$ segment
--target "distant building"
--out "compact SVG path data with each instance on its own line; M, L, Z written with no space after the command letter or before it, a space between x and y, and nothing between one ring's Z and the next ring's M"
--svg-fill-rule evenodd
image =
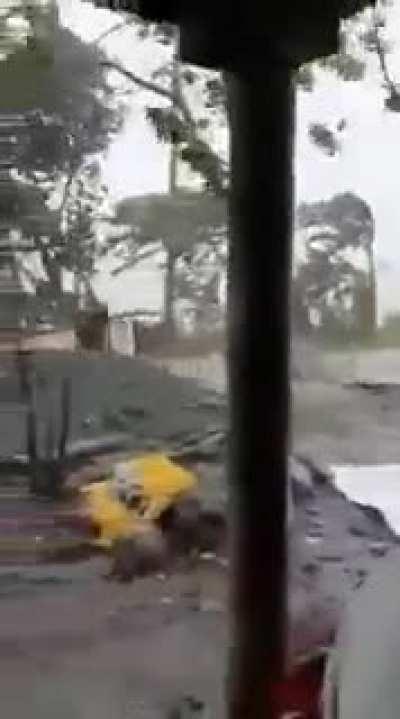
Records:
M162 327L165 317L166 281L166 253L161 242L155 242L151 252L148 247L143 249L133 264L118 272L124 260L116 254L110 253L99 262L92 280L92 287L97 300L107 307L109 319L109 344L111 350L123 355L132 356L136 353L138 341L138 328ZM198 301L195 296L198 288L202 296L208 287L212 288L213 302L223 310L226 306L226 289L227 279L226 266L216 264L207 256L203 264L199 265L192 289L185 294L182 281L182 268L184 261L177 263L176 274L176 288L178 295L174 302L174 316L177 333L181 336L190 336L196 332L198 315Z
M136 328L137 322L145 326L162 324L165 314L165 266L166 254L161 243L155 243L154 251L151 255L137 260L135 264L119 272L115 272L122 264L121 259L111 254L107 255L102 261L98 263L97 270L92 280L93 291L98 301L107 306L109 321L109 348L120 355L134 356L136 352Z

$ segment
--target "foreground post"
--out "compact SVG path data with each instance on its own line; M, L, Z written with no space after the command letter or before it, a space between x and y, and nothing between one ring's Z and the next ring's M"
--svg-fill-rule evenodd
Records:
M234 532L233 565L234 644L232 648L232 678L229 697L231 719L254 718L273 719L271 688L283 672L286 630L286 497L289 412L288 389L289 385L288 354L292 185L293 107L292 71L288 65L273 63L272 67L258 66L243 67L228 79L230 92L232 176L231 186L230 345L231 436L230 475L232 486Z

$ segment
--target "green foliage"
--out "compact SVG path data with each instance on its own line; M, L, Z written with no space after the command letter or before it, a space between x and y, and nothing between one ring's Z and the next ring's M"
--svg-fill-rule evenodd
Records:
M210 151L208 144L199 138L195 138L197 139L186 147L182 149L180 155L182 160L188 163L191 167L193 171L197 172L205 178L205 189L213 191L218 196L225 196L227 187L229 175L227 170L216 153Z
M225 83L222 76L216 76L215 78L209 79L205 82L205 88L204 92L205 100L205 107L212 111L226 113L227 111L227 92Z
M56 54L53 63L39 68L16 55L13 62L0 62L0 85L2 89L0 101L0 113L27 113L30 118L30 140L19 154L19 171L31 173L36 170L47 172L67 172L78 167L85 156L104 151L115 133L120 129L123 119L123 105L121 101L116 101L101 64L105 57L99 49L85 44L70 32L57 24L55 31Z
M200 174L205 179L205 187L218 195L224 195L227 187L229 174L221 159L212 149L207 141L203 139L198 131L203 130L210 121L206 118L201 118L192 122L185 121L175 108L147 107L145 111L146 117L153 124L158 140L164 142L168 142L179 146L179 156L182 161L188 163L192 170Z
M73 272L85 282L93 274L97 250L96 236L94 224L101 212L104 200L104 189L99 186L99 172L97 166L89 165L74 180L62 206L56 209L49 209L48 196L39 183L15 181L7 184L7 192L2 193L0 205L10 224L20 230L24 238L33 241L35 249L39 251L54 295L60 295L62 291L61 282L61 273L63 268Z
M12 0L12 3L6 1L0 12L0 62L13 63L16 57L25 57L27 63L39 67L52 62L54 47L53 40L56 11L55 0L47 0L39 3L26 0Z
M175 41L177 32L176 27L168 23L163 22L152 26L153 30L153 37L159 42L164 45L173 45Z
M61 291L61 268L72 270L85 278L92 272L96 247L93 222L102 197L93 192L93 166L91 158L105 151L113 137L122 126L125 105L109 84L102 63L106 58L98 47L86 44L58 23L57 12L53 17L55 50L53 62L38 66L30 62L25 52L17 50L5 61L0 63L0 82L1 88L0 111L3 117L8 116L12 132L12 118L22 114L27 122L17 133L17 149L13 162L19 181L3 183L0 199L0 209L11 223L18 227L25 237L31 238L40 252L49 280L56 293ZM56 209L50 209L48 200L64 187L60 206Z
M184 123L182 120L172 108L148 107L145 110L146 117L154 127L158 141L167 142L174 144L183 143L187 136L186 128Z
M86 168L75 182L70 195L66 203L63 214L63 223L62 242L59 249L58 260L62 266L71 271L79 278L88 282L95 269L95 263L98 253L97 238L94 224L101 214L105 197L105 193L99 182L100 178L99 168L96 164Z
M175 286L175 274L177 260L188 253L190 254L196 244L209 240L217 232L226 227L227 219L227 211L226 198L209 193L201 193L181 191L169 195L147 195L143 197L128 198L119 203L113 223L120 228L124 226L129 227L130 233L121 239L116 236L110 238L109 247L115 251L122 247L124 256L119 267L115 270L116 274L134 265L144 257L154 255L160 248L157 242L161 240L166 251L165 321L171 332L173 331L173 305Z
M372 262L373 228L373 218L369 206L360 198L350 193L343 193L335 196L329 201L301 205L298 210L298 224L301 229L308 230L305 246L306 257L298 269L294 284L294 293L302 314L301 320L304 325L304 312L307 316L310 323L312 314L318 317L319 331L337 334L340 327L348 334L370 334L375 325L375 281ZM358 269L348 257L347 251L360 249L364 251L369 269L366 271Z
M305 203L301 204L298 209L298 220L300 227L309 228L325 225L329 226L335 230L335 240L339 250L349 247L356 249L365 243L370 244L373 240L373 218L371 209L365 201L350 192L336 194L331 200L318 202L309 204Z
M315 145L329 156L333 157L338 154L340 147L337 137L324 123L311 123L309 127L308 133L311 140Z
M307 92L312 92L314 85L315 80L313 67L311 63L301 65L296 74L296 78L297 86L301 89Z
M341 53L324 58L319 61L319 65L336 73L339 78L347 82L354 81L354 82L363 80L365 76L365 62L353 56L346 52L341 52Z
M117 207L114 222L115 226L128 226L131 230L132 235L136 247L150 245L158 240L162 240L167 250L177 257L188 251L197 242L209 236L222 227L226 226L227 220L227 207L226 200L210 194L182 191L169 195L149 195L124 199Z
M312 92L315 82L316 70L321 67L335 74L341 80L348 82L359 82L364 79L366 68L366 52L377 52L384 78L389 94L385 101L385 107L394 112L400 112L400 95L388 74L386 64L387 43L382 40L380 33L386 24L386 8L391 4L386 0L380 2L380 10L364 11L364 6L360 7L358 12L345 20L340 33L340 48L336 54L302 66L296 74L296 81L299 88L307 92ZM214 77L207 78L202 70L180 66L179 81L182 88L203 83L204 114L203 122L214 122L227 123L227 93L223 75L216 73ZM192 147L193 131L193 116L188 124L188 114L182 119L187 131L186 138L187 146L182 154L182 159L190 164L195 171L204 174L207 186L211 188L221 190L221 172L216 171L217 156L208 157L213 152L207 143L201 148ZM139 16L134 17L138 39L151 39L176 51L176 28L168 24L156 24L143 21ZM340 143L336 133L328 128L324 123L316 122L309 129L309 137L321 150L331 156L337 155L340 150ZM158 138L164 141L177 141L173 126L176 122L172 115L156 116L153 108L147 108L147 117L154 125ZM172 86L172 65L153 72L153 78L161 78ZM126 9L130 12L135 13L134 5L115 2L112 9ZM228 178L225 172L224 187ZM156 86L153 91L157 94ZM100 0L95 4L101 4Z

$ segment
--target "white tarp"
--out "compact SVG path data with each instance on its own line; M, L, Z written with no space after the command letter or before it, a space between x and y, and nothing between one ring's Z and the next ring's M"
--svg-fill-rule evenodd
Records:
M400 533L400 464L388 465L364 466L339 466L331 467L334 473L336 486L352 500L378 508L383 512L388 522L396 532Z

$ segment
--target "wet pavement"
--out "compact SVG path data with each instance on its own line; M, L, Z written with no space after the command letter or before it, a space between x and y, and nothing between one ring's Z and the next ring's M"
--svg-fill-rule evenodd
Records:
M222 595L224 590L218 577L206 578L204 570L194 574L143 580L128 586L109 584L101 578L104 563L96 561L69 568L48 567L34 571L0 575L0 607L2 619L0 634L0 704L5 716L26 718L27 702L31 719L52 719L56 716L71 719L121 719L144 716L163 717L181 696L189 693L206 699L215 717L222 712L227 624ZM26 591L23 596L13 593L18 586ZM8 582L9 594L1 593Z

